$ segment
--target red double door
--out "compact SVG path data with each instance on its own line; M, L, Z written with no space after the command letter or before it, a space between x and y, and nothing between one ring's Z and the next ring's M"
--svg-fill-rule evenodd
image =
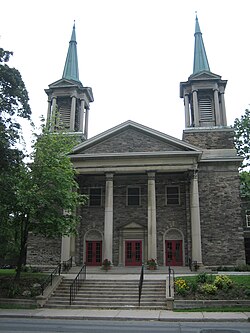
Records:
M86 265L91 266L101 266L102 264L102 241L86 241Z
M182 266L183 264L183 255L182 240L167 240L166 239L165 244L166 265L175 266Z
M142 264L142 241L140 240L128 240L126 241L125 242L125 266L141 266Z

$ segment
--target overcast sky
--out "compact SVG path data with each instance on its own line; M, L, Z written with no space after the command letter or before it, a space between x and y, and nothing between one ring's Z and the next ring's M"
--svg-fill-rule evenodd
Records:
M228 1L224 0L71 0L0 0L0 46L15 53L10 64L20 71L29 93L34 122L38 125L39 116L47 113L47 96L44 91L49 85L62 77L63 70L74 21L75 20L80 79L84 86L92 87L95 100L90 106L89 138L129 119L176 137L181 139L184 126L184 109L183 102L179 97L179 83L187 80L192 73L194 44L195 11L197 11L211 72L221 75L223 79L228 80L225 96L228 124L232 125L236 117L240 117L249 106L250 100L249 88L250 68L250 0ZM26 128L26 136L30 134Z

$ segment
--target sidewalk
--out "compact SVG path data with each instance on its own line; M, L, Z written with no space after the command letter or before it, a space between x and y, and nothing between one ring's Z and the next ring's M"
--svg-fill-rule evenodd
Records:
M222 322L237 321L245 322L250 321L250 312L177 312L162 310L136 310L138 309L130 310L95 310L73 309L75 310L67 309L50 309L18 310L0 309L0 318L31 318L61 319L106 320L142 320L174 322L178 321L185 322L214 322L218 321Z

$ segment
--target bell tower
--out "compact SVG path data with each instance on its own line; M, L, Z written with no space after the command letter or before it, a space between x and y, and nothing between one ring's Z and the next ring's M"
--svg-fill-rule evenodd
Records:
M220 76L211 72L197 16L196 15L195 26L195 39L194 52L193 73L189 76L188 81L180 83L180 97L184 99L185 117L185 129L183 132L183 140L187 141L192 144L208 149L215 148L233 148L233 131L227 125L226 110L225 105L224 94L227 82L226 80L222 80Z
M195 32L194 60L193 67L193 74L189 77L187 82L180 82L180 97L184 98L185 112L185 127L188 128L193 127L197 128L202 127L219 127L227 125L225 105L224 97L224 93L227 82L226 80L221 80L221 76L218 75L211 72L209 65L197 16L196 15Z
M48 100L47 123L51 131L56 131L60 128L68 132L76 134L82 140L86 140L88 137L88 123L90 103L94 101L92 90L90 87L84 87L79 79L77 47L75 28L75 24L74 24L66 58L63 74L61 79L49 85L49 88L44 90L48 96Z

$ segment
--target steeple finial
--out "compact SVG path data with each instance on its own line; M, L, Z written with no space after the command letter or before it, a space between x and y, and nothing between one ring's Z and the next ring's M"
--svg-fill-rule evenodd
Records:
M64 78L70 80L79 81L78 61L77 52L77 46L75 30L75 20L74 23L71 38L69 45L67 56L65 64L62 78Z
M201 71L210 71L210 69L206 53L205 48L203 41L202 35L199 24L197 15L197 11L196 13L195 33L194 35L195 37L194 57L193 70L193 74L195 74Z

